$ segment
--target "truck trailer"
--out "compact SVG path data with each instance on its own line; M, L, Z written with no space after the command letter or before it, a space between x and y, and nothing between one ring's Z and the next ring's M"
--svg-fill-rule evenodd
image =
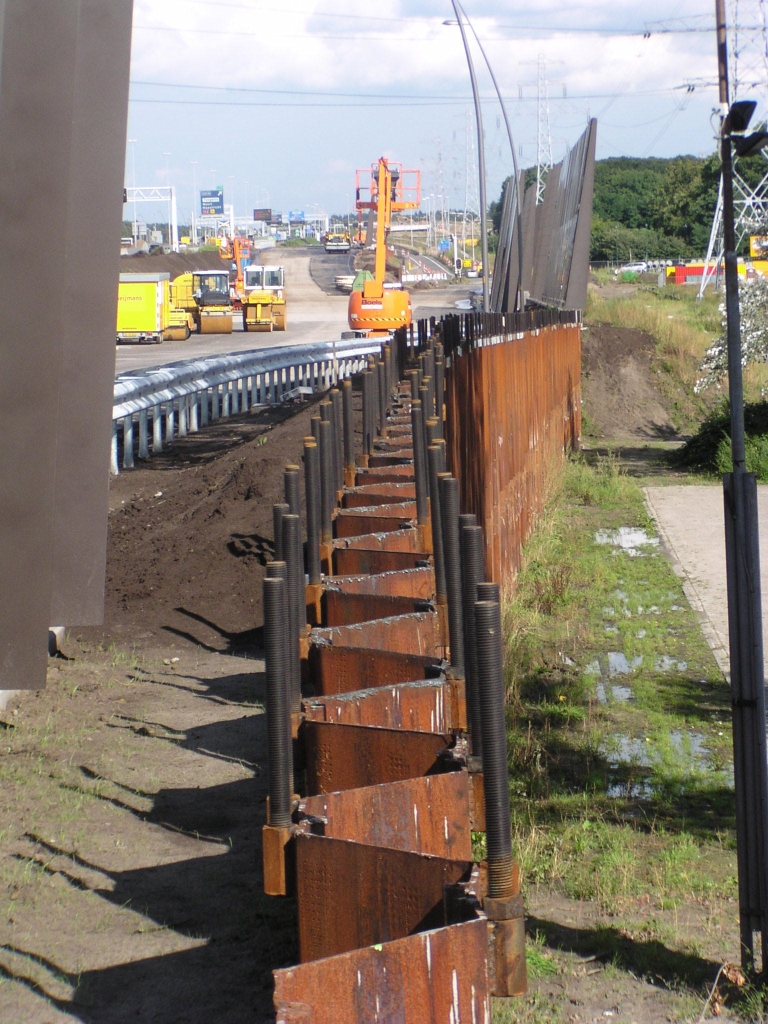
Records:
M169 273L122 273L119 279L116 337L118 343L151 343L158 344L165 340L184 340L189 337L192 324L186 311L175 307L171 301Z

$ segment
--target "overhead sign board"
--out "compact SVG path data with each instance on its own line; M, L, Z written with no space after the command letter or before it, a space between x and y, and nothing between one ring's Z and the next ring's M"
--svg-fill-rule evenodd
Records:
M262 222L270 223L272 220L272 209L254 209L253 214L253 221Z
M305 211L289 211L288 218L289 216L289 223L305 223Z
M205 190L200 192L201 200L201 215L204 216L224 215L224 198L223 189L218 188L214 190Z

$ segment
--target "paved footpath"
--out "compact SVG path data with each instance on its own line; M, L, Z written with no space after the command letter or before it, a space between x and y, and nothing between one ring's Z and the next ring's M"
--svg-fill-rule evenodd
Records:
M648 507L657 524L662 541L677 573L682 577L687 597L701 618L705 634L720 667L726 674L729 670L727 599L722 488L718 485L700 486L677 485L645 488ZM763 633L765 639L768 622L768 484L758 487L759 528L761 556L761 576L763 600Z

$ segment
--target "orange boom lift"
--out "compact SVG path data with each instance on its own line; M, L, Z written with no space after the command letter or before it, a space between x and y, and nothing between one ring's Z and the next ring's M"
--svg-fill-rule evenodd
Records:
M356 210L376 210L375 272L373 276L361 274L350 297L348 312L348 322L353 331L370 335L386 334L411 323L411 303L408 291L385 288L387 237L393 211L418 208L420 204L420 170L403 170L400 164L390 163L383 157L369 169L356 171ZM365 179L370 173L370 184L365 184ZM368 280L359 280L366 275Z

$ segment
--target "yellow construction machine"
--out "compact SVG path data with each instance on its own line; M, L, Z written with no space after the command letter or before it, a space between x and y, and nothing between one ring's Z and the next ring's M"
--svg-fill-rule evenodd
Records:
M285 331L286 326L286 302L284 282L284 268L280 266L251 265L244 268L244 292L242 300L243 330L253 332Z
M356 190L356 207L360 214L365 210L376 210L375 272L357 275L349 301L348 320L350 328L358 334L369 336L384 335L401 327L410 325L412 316L410 294L405 290L385 286L387 247L387 237L393 211L418 208L420 201L420 172L416 170L404 171L400 164L390 163L383 157L367 171L357 171ZM365 182L370 174L370 183Z
M175 308L186 310L192 317L198 333L205 334L231 334L233 329L232 304L230 293L228 271L206 270L182 274L173 281L172 290L172 302Z

